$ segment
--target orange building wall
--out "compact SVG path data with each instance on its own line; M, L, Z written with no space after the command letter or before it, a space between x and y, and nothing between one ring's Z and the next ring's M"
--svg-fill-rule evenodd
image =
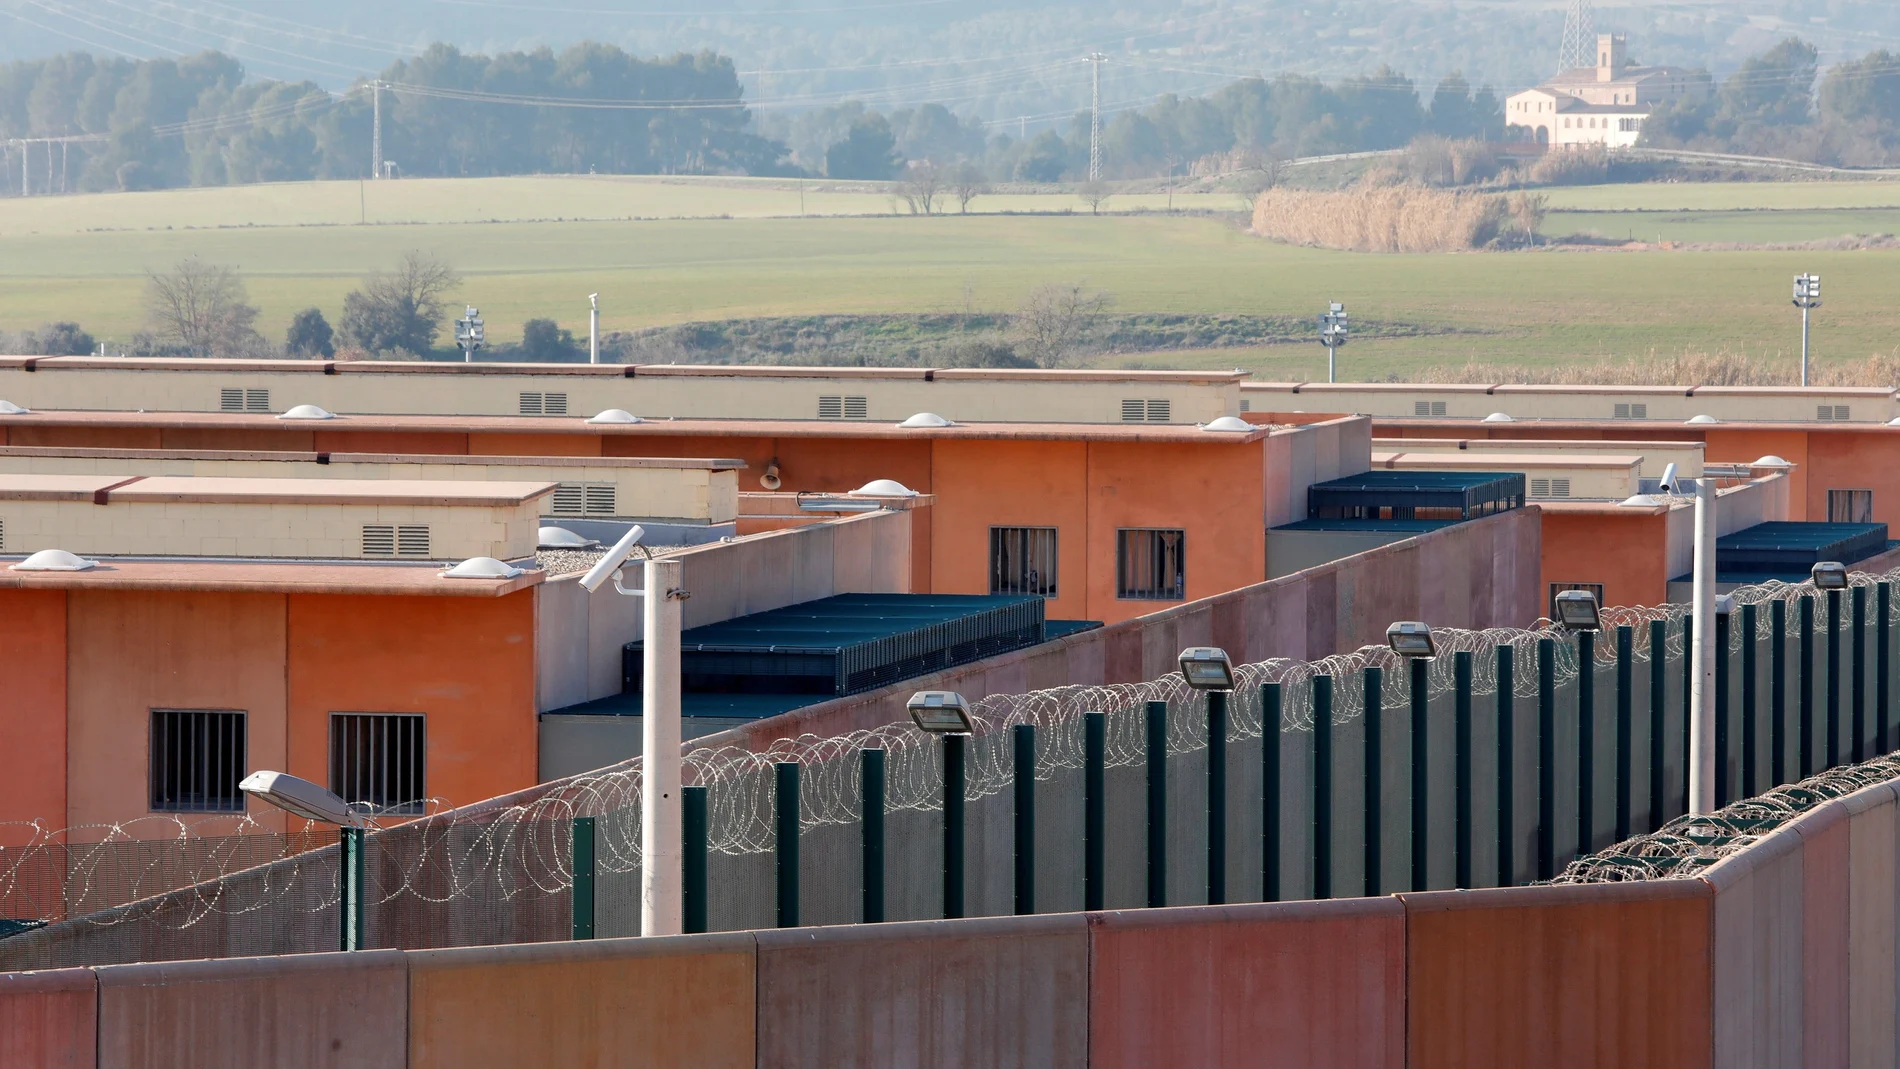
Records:
M162 444L161 433L157 427L104 427L16 426L9 429L6 441L11 446L152 449L160 448Z
M67 746L66 695L66 595L63 591L0 590L0 649L5 651L6 686L0 688L0 731L4 731L10 756L0 771L0 822L40 817L59 823L67 808L64 754ZM22 839L11 830L0 826L0 846L19 845Z
M1705 461L1709 463L1749 463L1768 455L1778 455L1796 466L1789 472L1789 505L1793 520L1826 520L1826 497L1823 486L1818 513L1811 508L1810 487L1823 483L1828 476L1824 473L1820 480L1814 479L1810 459L1810 445L1819 437L1799 429L1780 431L1740 429L1736 430L1712 430L1705 435ZM1876 494L1876 510L1881 506L1880 495Z
M472 455L503 456L600 456L602 438L596 435L556 434L469 434L467 438L467 452Z
M1546 600L1551 583L1603 583L1603 604L1611 606L1661 605L1667 603L1667 515L1576 513L1544 509L1542 523L1542 597Z
M119 822L149 812L149 712L154 708L247 710L247 759L250 769L281 767L285 759L285 597L274 594L76 589L68 594L69 745L65 753L69 794L66 816L69 825ZM268 824L277 818L260 811L255 815Z
M1030 442L983 440L943 440L933 450L930 484L938 500L930 556L934 588L944 592L989 593L990 530L991 526L1057 527L1057 595L1044 607L1049 618L1091 619L1089 569L1100 559L1091 543L1088 506L1089 462L1087 442Z
M426 791L453 804L467 804L533 785L537 781L533 589L498 598L294 595L289 598L288 704L290 721L289 772L322 783L328 783L328 724L332 712L426 713Z
M744 460L749 468L739 474L742 493L764 489L757 481L776 458L782 481L781 491L847 492L878 478L891 478L918 492L931 492L931 442L927 440L729 437L612 436L601 440L602 455L660 457L730 457Z
M315 434L315 450L323 452L337 453L344 452L447 455L463 455L469 453L469 436L461 433L405 431L396 432L319 430Z

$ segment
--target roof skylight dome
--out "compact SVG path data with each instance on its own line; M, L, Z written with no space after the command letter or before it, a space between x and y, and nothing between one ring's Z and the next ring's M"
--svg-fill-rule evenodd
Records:
M31 410L4 399L0 399L0 415L14 415L29 414Z
M1202 425L1200 429L1207 432L1228 433L1248 433L1256 429L1253 425L1234 415L1224 415Z
M34 553L19 563L11 566L10 570L29 572L76 572L89 570L97 566L97 561L85 559L67 551L56 549L46 549Z
M277 417L283 420L327 420L335 418L334 414L316 405L308 404L303 404L292 407Z
M1515 422L1515 418L1504 412L1493 412L1483 418L1482 422L1489 423Z
M589 424L601 425L606 424L635 424L645 422L640 418L623 409L613 408L604 410L584 421Z
M1759 458L1749 466L1753 468L1789 468L1794 467L1791 463L1779 455L1770 454Z
M538 549L587 549L599 546L598 540L587 538L567 528L556 526L543 526L538 529Z
M517 568L491 557L482 556L468 559L439 573L445 578L496 580L510 579L524 574L523 569Z
M920 412L909 417L897 425L901 428L919 429L942 428L956 426L953 422L944 416L930 412Z
M912 497L917 496L917 492L908 488L898 481L890 479L876 479L853 491L853 494L875 496Z
M1715 417L1707 414L1699 414L1692 417L1685 422L1689 424L1715 424L1721 421Z

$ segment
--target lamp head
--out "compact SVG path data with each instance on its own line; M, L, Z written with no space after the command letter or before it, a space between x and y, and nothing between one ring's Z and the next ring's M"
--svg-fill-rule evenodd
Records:
M1582 590L1569 590L1558 593L1554 599L1555 614L1558 622L1569 631L1601 631L1600 608L1593 592Z
M366 824L362 815L352 810L340 796L314 783L286 773L271 771L257 771L245 777L238 786L241 791L293 814L310 820L348 827L362 827Z
M907 707L918 728L926 734L972 734L974 726L968 702L960 693L948 691L924 691L916 693L908 700Z
M1841 562L1825 561L1814 564L1811 573L1811 578L1816 589L1826 591L1845 590L1849 585L1847 569Z
M1183 678L1189 687L1196 690L1232 690L1234 686L1234 675L1230 658L1223 649L1215 647L1193 647L1183 650L1179 656L1179 664Z
M1387 630L1388 646L1402 658L1409 660L1436 657L1435 641L1429 624L1418 621L1401 621L1393 623Z

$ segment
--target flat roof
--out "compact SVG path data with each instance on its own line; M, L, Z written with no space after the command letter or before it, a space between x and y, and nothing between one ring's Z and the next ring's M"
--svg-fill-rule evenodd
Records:
M1485 424L1477 418L1420 417L1371 415L1375 427L1409 427L1443 429L1457 432L1462 436L1479 427L1505 429L1530 427L1563 431L1610 430L1652 434L1671 432L1699 436L1712 430L1799 431L1827 433L1900 433L1900 427L1874 421L1762 420L1719 420L1713 423L1690 423L1684 420L1593 419L1518 417L1507 423ZM1701 442L1700 436L1688 440Z
M1038 601L1031 595L917 594L842 594L751 614L686 630L680 640L682 651L700 651L768 648L773 652L805 650L830 650L910 633L931 625L946 625L989 610Z
M1532 468L1581 468L1626 469L1641 463L1644 458L1640 455L1602 454L1479 452L1464 455L1448 452L1394 452L1378 451L1371 454L1374 467L1382 465L1388 469L1409 469L1414 465L1425 467L1481 468L1490 465Z
M1310 518L1270 528L1274 532L1352 532L1422 534L1464 522L1460 520Z
M61 476L0 474L0 499L44 499L40 484L61 480L93 489L67 496L96 500L103 493L106 502L352 505L517 506L554 491L555 482L498 482L484 481L237 478L190 476Z
M0 555L0 589L100 589L467 597L501 597L544 581L545 571L531 570L507 580L448 579L440 576L441 564L355 563L325 561L96 558L100 566L83 572L17 572L9 567L23 558L21 554Z
M1457 450L1490 454L1488 447L1503 444L1516 448L1538 451L1568 449L1594 450L1612 444L1618 447L1660 449L1705 449L1707 444L1703 441L1608 439L1597 438L1573 439L1501 439L1458 437L1374 437L1371 441L1372 449L1399 452L1418 451L1429 445L1456 446ZM5 448L0 446L0 455L4 454ZM1440 449L1439 454L1449 451Z
M1781 396L1812 397L1861 396L1872 398L1893 398L1900 390L1884 387L1617 385L1583 385L1502 383L1490 384L1406 383L1242 382L1239 387L1242 392L1300 393L1304 391L1335 393L1400 393L1511 394L1548 393L1583 395L1635 394L1678 397L1714 396L1735 397L1766 397Z
M113 488L131 481L136 477L126 475L54 474L0 474L0 499L36 501L92 501L103 504L102 496Z
M1522 473L1510 471L1446 471L1374 469L1363 473L1311 484L1310 490L1361 492L1402 491L1461 491L1486 487L1495 482L1520 478Z
M364 374L492 376L522 375L607 378L671 377L769 379L844 379L902 381L945 381L1010 382L1037 381L1214 384L1238 383L1252 373L1242 370L1033 369L934 368L886 368L806 366L693 364L571 364L508 362L184 359L92 356L48 357L0 356L0 366L33 370L119 370L217 373Z
M268 414L34 410L30 413L0 416L0 427L94 427L178 429L233 429L341 433L402 431L427 433L544 434L600 435L614 437L798 437L864 439L1072 440L1188 444L1249 444L1285 428L1260 423L1250 432L1203 431L1195 425L1119 424L966 423L942 428L901 428L890 422L822 420L652 419L636 424L591 424L581 417L353 415L318 421L283 420Z
M1876 540L1885 545L1886 524L1783 521L1768 521L1719 537L1717 541L1717 551L1763 551L1817 552L1839 550Z
M0 457L14 456L25 457L161 460L339 463L439 464L504 467L513 466L642 468L694 470L744 470L748 464L739 458L694 458L638 457L364 453L291 451L156 449L0 445Z

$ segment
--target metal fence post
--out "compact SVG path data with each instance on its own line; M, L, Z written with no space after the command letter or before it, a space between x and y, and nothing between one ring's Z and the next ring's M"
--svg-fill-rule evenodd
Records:
M1696 673L1696 658L1694 652L1694 625L1692 616L1686 614L1682 619L1683 649L1683 659L1681 676L1682 714L1680 733L1683 772L1680 796L1680 809L1683 814L1690 813L1690 769L1693 764L1691 741L1692 727L1694 719L1692 696L1692 681Z
M1084 909L1096 912L1104 908L1106 816L1105 800L1106 714L1100 711L1084 712Z
M341 829L339 858L341 875L339 908L340 924L340 950L354 951L363 949L365 888L364 829L346 827Z
M1207 691L1206 699L1208 761L1207 778L1207 898L1208 904L1224 904L1226 900L1226 772L1226 758L1228 715L1228 693L1220 691Z
M1741 659L1742 775L1742 796L1751 798L1760 792L1759 775L1758 684L1758 606L1752 602L1741 606L1741 626L1743 633L1741 645Z
M1514 763L1515 759L1514 726L1514 646L1500 643L1496 651L1497 817L1496 835L1497 886L1510 887L1515 881L1514 840L1515 831L1514 798Z
M1851 760L1856 763L1865 759L1866 728L1866 643L1866 585L1852 587L1850 599L1852 618L1851 636L1852 648L1852 668L1850 698L1851 720Z
M1280 900L1280 866L1282 805L1280 776L1282 715L1282 692L1280 683L1266 683L1261 688L1263 809L1262 862L1262 900L1271 902Z
M1410 665L1411 818L1411 890L1422 891L1429 888L1428 849L1429 824L1428 675L1429 664L1425 658L1413 658Z
M1579 631L1577 635L1578 676L1578 743L1577 836L1576 853L1581 854L1589 852L1594 838L1595 712L1595 631Z
M1468 651L1456 651L1454 655L1454 884L1459 888L1471 887L1472 777L1471 731L1473 670L1473 654Z
M709 852L709 787L701 785L681 787L682 819L682 932L688 934L704 933L709 930L708 868Z
M1813 596L1805 593L1799 600L1797 622L1799 630L1798 679L1798 727L1799 779L1805 779L1814 774L1814 704L1813 685L1814 663L1813 637L1815 618L1815 608Z
M1014 909L1017 916L1035 913L1035 765L1036 759L1035 726L1028 724L1012 725L1014 808Z
M572 873L571 896L571 939L578 940L595 938L595 818L578 816L571 819L571 855Z
M1370 897L1381 893L1382 873L1382 712L1383 670L1375 666L1363 669L1363 836L1362 855L1363 895Z
M1731 789L1730 739L1731 688L1729 681L1729 643L1731 632L1730 613L1717 613L1714 618L1716 638L1715 647L1715 714L1714 731L1715 765L1714 786L1716 806L1721 808L1733 800Z
M960 734L945 734L942 742L943 780L942 814L943 836L943 916L947 919L961 918L964 914L965 812L965 744L968 736Z
M1838 590L1828 590L1827 595L1826 685L1826 767L1831 769L1841 763L1841 718L1842 714L1841 689L1842 662L1841 653L1841 607L1842 599Z
M1876 732L1876 750L1883 755L1889 753L1890 698L1891 694L1890 682L1891 654L1890 638L1891 582L1883 581L1876 584L1876 694L1875 698Z
M1314 859L1313 898L1322 900L1332 898L1332 815L1333 759L1332 744L1333 680L1331 676L1322 674L1312 678L1314 770L1312 782L1313 802L1313 853Z
M1786 601L1778 598L1770 603L1770 708L1769 712L1770 756L1770 788L1786 783L1786 742L1787 720L1786 685Z
M861 779L862 919L866 924L885 921L886 847L885 822L886 813L887 755L882 748L866 748L861 751Z
M1666 787L1667 713L1667 620L1651 620L1649 631L1650 679L1648 776L1649 831L1653 832L1659 829L1664 821L1664 798Z
M1549 880L1555 875L1556 838L1555 815L1555 745L1556 723L1555 678L1555 641L1550 638L1540 638L1537 645L1538 660L1539 759L1538 776L1538 874L1540 879Z
M775 767L776 885L777 927L799 927L800 897L799 856L800 814L800 765L796 762L776 762Z
M1626 840L1631 836L1633 813L1633 652L1634 630L1631 625L1619 625L1616 632L1616 688L1614 836L1618 843Z
M1147 840L1147 904L1151 907L1166 906L1167 846L1168 834L1166 804L1167 733L1168 707L1166 701L1149 701L1146 706Z

